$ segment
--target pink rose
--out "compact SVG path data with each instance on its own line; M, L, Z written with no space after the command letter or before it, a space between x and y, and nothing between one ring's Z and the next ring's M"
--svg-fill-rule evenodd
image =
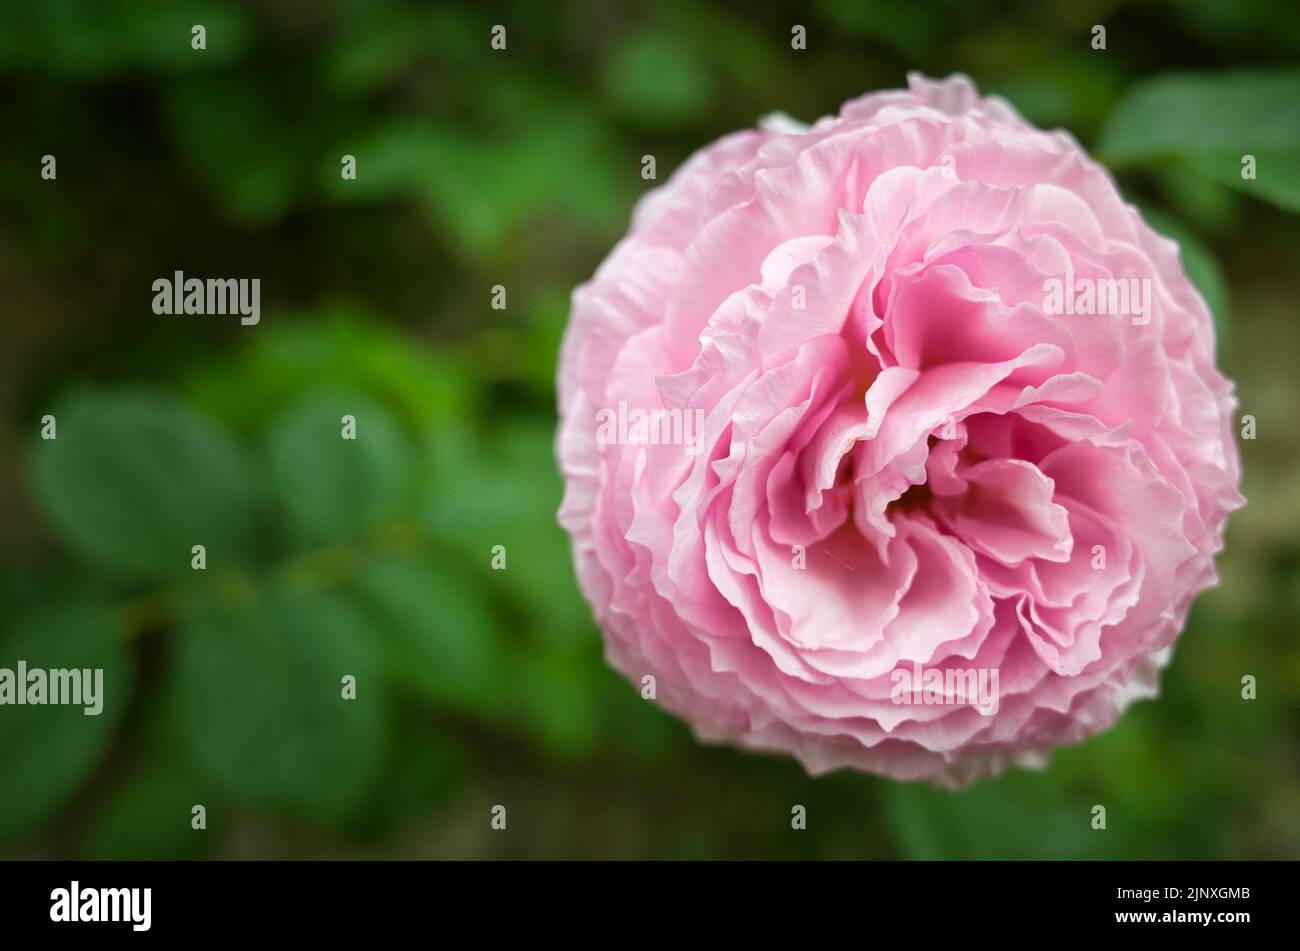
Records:
M1051 749L1106 729L1133 699L1151 696L1195 594L1217 581L1213 564L1228 512L1241 504L1231 385L1215 368L1211 314L1181 269L1175 244L1153 232L1068 134L1036 130L999 98L982 99L964 76L935 81L912 75L907 90L868 94L807 129L781 117L708 146L638 205L630 232L576 295L560 362L558 455L567 486L559 520L571 535L579 580L605 634L609 662L693 725L700 738L792 754L813 774L844 767L957 786L1016 765L1042 765Z

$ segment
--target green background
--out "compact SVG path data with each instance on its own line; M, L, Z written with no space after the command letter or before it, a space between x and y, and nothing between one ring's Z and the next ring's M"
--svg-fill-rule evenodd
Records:
M1295 359L1300 352L1300 15L1292 1L994 3L824 0L790 5L693 2L463 4L4 0L0 15L0 664L104 666L108 698L101 718L65 708L0 708L0 855L15 857L467 857L1270 858L1300 856L1300 492ZM1259 433L1243 445L1247 507L1232 518L1219 587L1198 599L1157 701L1137 705L1109 733L1056 753L1047 771L1014 773L955 794L848 773L810 780L795 763L704 746L607 667L555 516L562 491L552 454L555 358L570 295L619 238L641 193L641 155L656 155L660 182L696 148L775 109L809 122L869 89L900 87L909 68L941 76L960 69L1042 126L1066 128L1113 169L1125 193L1182 243L1185 265L1216 311L1222 361ZM152 280L173 274L262 279L262 323L152 315ZM339 701L340 671L358 677L358 700ZM338 439L340 414L358 416L360 440ZM208 545L208 571L190 571L190 545ZM58 440L37 438L44 414L58 416ZM1258 180L1240 180L1244 152L1258 156ZM508 806L508 830L490 829L492 805ZM341 155L357 156L357 181L340 179ZM792 805L808 808L807 831L791 830ZM57 180L40 179L42 155L57 156ZM490 50L490 29L507 26L507 50ZM207 807L207 830L190 829L193 804ZM792 25L807 27L807 50L791 50ZM207 50L190 49L194 23L206 25ZM1093 804L1107 806L1107 830L1091 829ZM1258 678L1258 700L1240 698L1245 674ZM1107 25L1107 49L1090 48L1095 23ZM506 546L507 570L491 569L492 546ZM507 309L489 307L495 284L508 288Z

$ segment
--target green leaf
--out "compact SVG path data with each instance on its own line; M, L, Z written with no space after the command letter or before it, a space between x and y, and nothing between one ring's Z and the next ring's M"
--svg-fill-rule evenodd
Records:
M121 57L120 69L133 69L142 65L163 71L206 71L227 65L243 57L255 32L246 14L238 7L212 0L181 0L162 5L143 0L116 0L109 4L95 3L89 6L106 20L98 25L99 36L113 37ZM205 29L205 48L201 51L194 50L192 44L192 27L201 23ZM121 8L116 16L113 7Z
M429 485L423 496L423 523L434 537L456 547L467 563L489 566L495 545L505 548L506 569L487 572L492 584L509 593L532 622L523 635L541 642L574 644L594 637L590 611L577 589L568 537L555 521L563 490L553 458L553 421L517 419L483 433L447 428L429 440Z
M193 776L184 764L167 759L151 757L133 768L111 792L97 814L84 846L84 855L93 860L174 860L195 858L210 850L220 831L223 813L213 800L210 787ZM192 808L197 805L205 806L208 828L200 830L192 828Z
M195 766L213 782L216 792L260 809L327 821L344 819L370 790L387 753L389 725L386 690L363 618L341 598L272 592L247 614L201 618L185 623L178 635L173 704ZM356 677L356 699L343 698L343 677Z
M1238 228L1251 200L1241 191L1204 176L1182 164L1168 164L1157 169L1154 178L1163 199L1160 205L1199 233L1209 235L1230 235Z
M296 73L260 83L247 73L238 72L214 77L174 80L160 89L170 133L181 162L212 196L215 213L242 227L263 227L280 219L293 204L310 159L316 155L311 141L319 118L293 109L312 91Z
M273 476L292 543L301 546L315 546L362 537L370 530L410 510L415 477L413 452L408 439L388 410L365 395L340 391L324 391L309 395L285 412L273 425L267 441ZM355 419L355 438L344 438L344 417Z
M507 141L487 140L467 134L465 127L419 119L387 120L365 134L348 139L346 151L358 157L357 180L342 180L338 173L338 149L319 165L329 196L343 203L372 203L400 197L414 199L426 209L438 226L451 234L453 251L477 262L502 249L506 237L546 214L580 222L607 233L618 226L634 177L619 177L609 131L589 109L567 102L548 104L543 122L534 116L512 127ZM574 168L583 169L582 189L571 188ZM495 92L511 89L508 83Z
M38 441L30 471L36 504L59 539L77 554L105 572L134 579L160 580L190 573L192 545L206 545L208 567L245 559L253 549L257 508L254 477L238 444L212 422L164 395L141 391L85 392L56 407L57 439Z
M1073 859L1094 859L1113 856L1114 842L1106 833L1091 828L1091 802L1068 796L1042 775L1015 774L977 784L955 793L914 784L892 783L885 794L891 822L903 856L911 860L1048 859L1067 856Z
M61 2L15 5L6 12L6 35L0 42L0 68L20 64L69 79L99 78L128 71L202 71L225 65L241 57L247 49L252 31L246 15L236 6L214 0L176 0L162 5L148 0L65 0ZM191 28L198 23L206 27L206 49L199 51L191 47Z
M871 41L872 46L881 46L895 51L908 61L918 61L932 54L939 38L945 34L959 10L942 8L954 5L945 3L918 4L900 0L880 0L878 4L868 5L848 0L823 0L818 6L818 12L838 35Z
M246 432L261 431L267 414L277 413L310 390L330 386L363 391L391 407L412 425L464 416L473 385L465 367L455 356L413 346L409 337L357 307L336 303L299 315L285 315L271 326L264 325L235 360L226 357L196 372L185 382L185 391L198 407Z
M653 127L669 127L687 124L699 120L707 110L713 95L710 77L690 47L676 41L671 35L652 33L636 33L623 40L610 56L604 78L607 93L617 111L637 121Z
M1137 83L1121 101L1104 125L1097 150L1104 161L1115 166L1148 164L1168 160L1178 161L1206 176L1292 210L1300 210L1300 70L1263 70L1202 74L1179 73L1160 76ZM1252 154L1256 160L1256 179L1243 179L1243 157Z
M95 701L100 713L88 716L84 705L0 705L0 843L33 833L66 805L101 759L130 703L133 678L132 662L103 610L84 604L69 604L31 617L0 638L0 668L15 673L21 660L29 671L58 669L103 670Z
M536 737L544 751L557 759L575 760L594 755L605 735L605 718L600 704L599 683L595 675L601 671L598 651L566 651L553 644L539 644L530 652L516 678L520 692L520 700L528 732Z
M420 696L466 711L484 714L499 713L509 705L508 679L502 672L503 651L493 618L485 605L487 595L450 570L407 559L388 558L362 564L352 585L359 602L377 622L374 627L381 657L390 679Z
M422 822L432 813L445 806L448 799L470 776L470 758L463 742L458 735L431 721L426 711L418 710L404 716L386 768L355 827L359 832L383 836L396 834L413 822ZM405 849L427 847L407 836ZM429 858L428 854L412 854L411 858Z

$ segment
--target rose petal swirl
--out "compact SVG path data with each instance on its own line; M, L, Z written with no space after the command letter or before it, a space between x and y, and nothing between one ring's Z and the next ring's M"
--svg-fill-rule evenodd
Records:
M1069 135L1032 128L1003 100L980 97L964 76L935 81L912 75L907 90L867 94L806 129L782 119L725 138L699 152L637 207L630 231L575 297L560 362L558 455L567 487L559 519L571 536L578 577L606 638L608 661L634 681L654 675L657 701L692 724L700 738L792 754L813 773L846 767L955 787L1015 765L1041 765L1051 749L1106 729L1133 699L1151 695L1194 596L1212 583L1227 513L1241 504L1231 385L1215 368L1213 326L1205 303L1181 270L1176 244L1154 233ZM996 670L1000 700L993 715L965 703L899 703L891 693L897 670ZM1144 315L1054 313L1045 289L1065 274L1080 284L1145 280L1150 299ZM620 406L695 414L691 445L598 438L600 413Z

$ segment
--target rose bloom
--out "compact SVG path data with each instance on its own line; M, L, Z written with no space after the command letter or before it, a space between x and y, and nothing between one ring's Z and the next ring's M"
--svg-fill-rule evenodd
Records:
M578 578L605 636L609 662L692 725L700 739L792 754L813 774L844 767L956 787L1015 765L1042 766L1052 748L1105 730L1134 699L1152 696L1195 594L1212 584L1227 513L1241 504L1231 385L1215 368L1211 314L1181 268L1176 244L1156 234L1068 134L1034 129L1001 99L980 97L964 76L935 81L911 75L908 90L868 94L807 129L783 117L708 145L637 206L630 231L575 296L560 361L558 456L567 487L559 519L571 536Z

